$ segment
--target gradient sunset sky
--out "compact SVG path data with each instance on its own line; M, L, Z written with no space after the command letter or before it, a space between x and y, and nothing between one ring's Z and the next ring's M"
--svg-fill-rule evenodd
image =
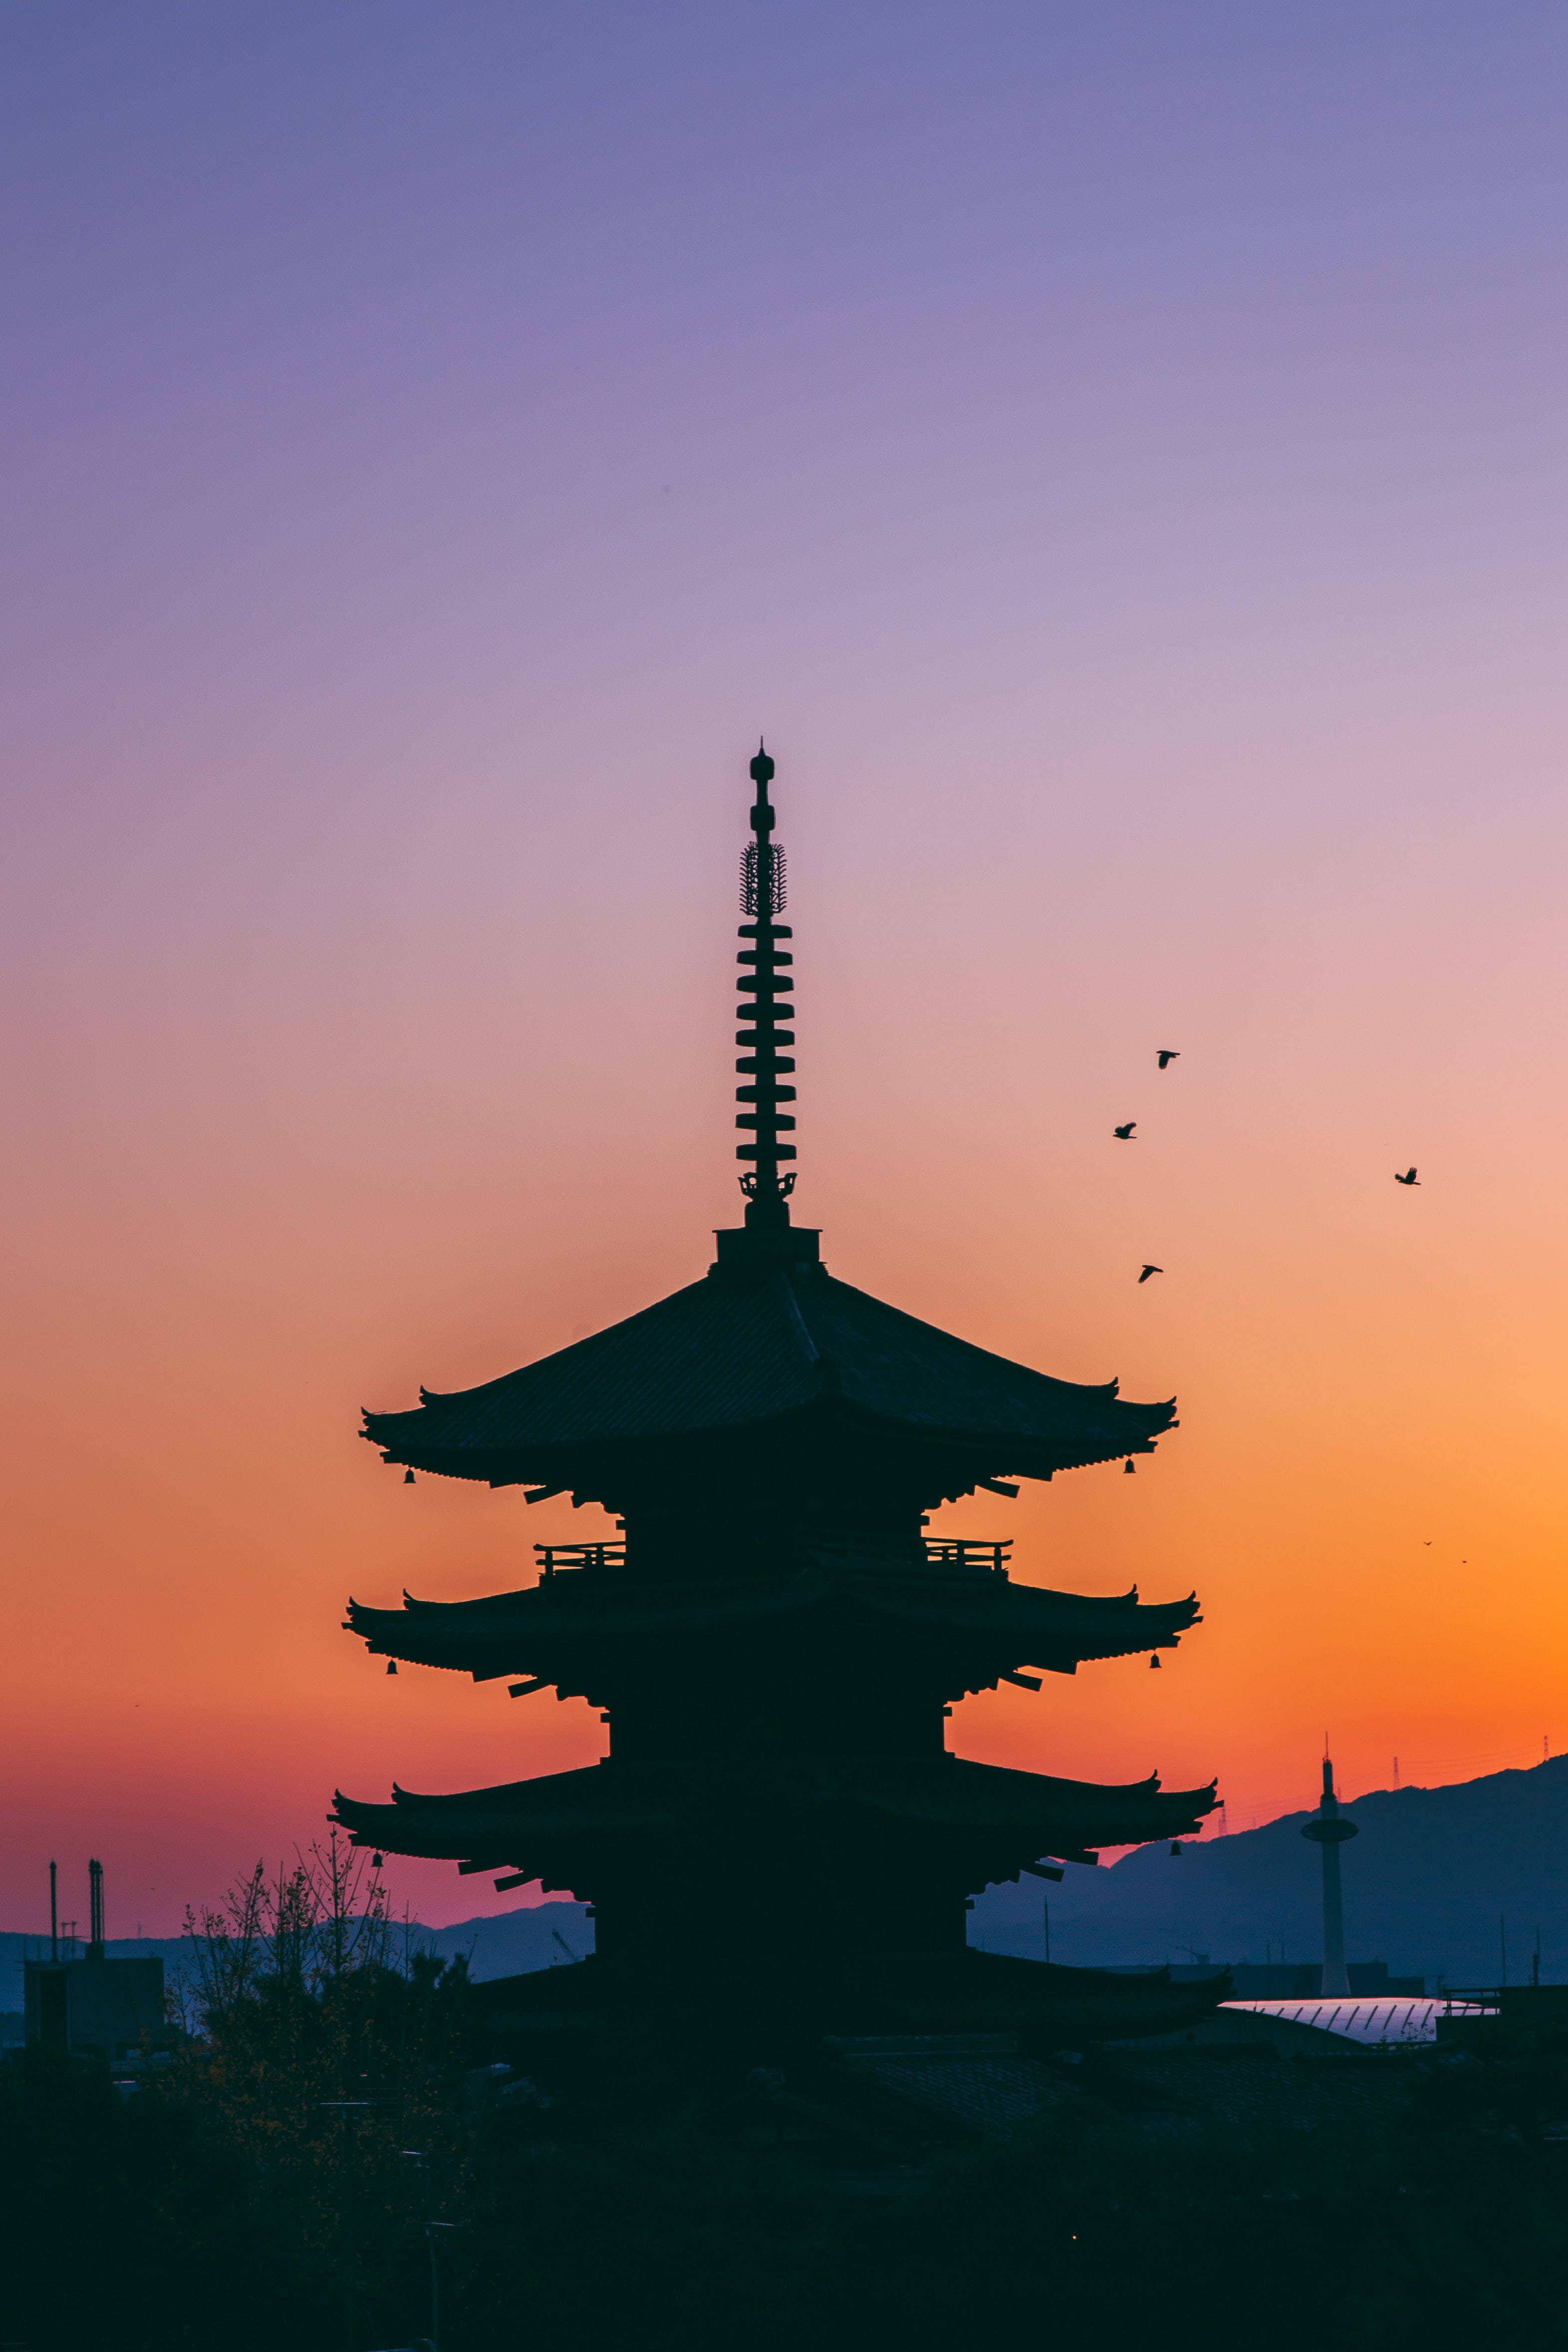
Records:
M1128 1660L956 1709L960 1753L1092 1779L1220 1780L1231 1830L1311 1799L1326 1728L1345 1791L1527 1764L1568 1740L1564 1475L1564 619L1568 549L1568 14L1556 5L14 5L0 18L5 526L5 1608L0 1926L39 1927L52 1853L83 1916L88 1854L105 1860L111 1934L166 1932L237 1872L321 1833L331 1789L462 1788L591 1761L605 1735L587 1706L374 1661L339 1628L344 1599L457 1598L531 1580L532 1542L602 1529L598 1516L384 1468L357 1415L499 1375L697 1278L738 1209L731 1120L734 882L758 731L775 753L800 984L798 1211L836 1275L1010 1357L1182 1407L1156 1457L945 1514L954 1530L1016 1535L1018 1575L1090 1592L1201 1593L1205 1621L1157 1676ZM442 1864L392 1864L393 1892L434 1923L517 1903Z

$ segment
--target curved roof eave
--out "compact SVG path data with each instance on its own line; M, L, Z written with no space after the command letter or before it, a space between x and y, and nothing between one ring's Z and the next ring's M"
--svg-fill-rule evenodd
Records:
M603 1484L610 1465L623 1474L642 1455L652 1456L673 1445L743 1447L787 1432L791 1424L822 1418L825 1405L839 1423L934 1444L973 1459L973 1480L1004 1476L1048 1481L1058 1473L1153 1453L1158 1438L1175 1429L1174 1402L1143 1405L1126 1402L1111 1407L1131 1424L1121 1430L1096 1425L1055 1430L941 1421L933 1417L898 1414L845 1397L794 1404L774 1413L718 1422L563 1437L521 1434L515 1438L453 1444L451 1423L419 1408L400 1414L366 1414L362 1436L379 1449L388 1465L492 1485L551 1486L557 1492Z
M1174 1422L1174 1401L1144 1404L1120 1399L1116 1383L1076 1384L1016 1363L910 1316L813 1267L756 1284L697 1282L618 1324L490 1381L460 1391L422 1391L419 1406L399 1413L365 1412L365 1435L397 1461L447 1475L518 1481L524 1463L553 1472L567 1451L745 1435L826 1403L883 1424L1007 1454L1009 1465L1035 1477L1143 1450Z

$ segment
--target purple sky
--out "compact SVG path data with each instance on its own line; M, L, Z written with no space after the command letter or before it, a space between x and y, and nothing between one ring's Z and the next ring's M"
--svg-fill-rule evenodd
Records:
M1568 15L1547 5L160 6L11 5L0 22L5 773L6 1480L18 1570L5 1916L30 1924L41 1853L119 1841L116 1883L170 1904L316 1827L331 1784L455 1786L595 1754L598 1725L410 1675L382 1687L337 1629L342 1598L494 1590L540 1534L504 1497L392 1488L353 1433L357 1409L490 1376L700 1274L708 1227L734 1216L727 980L750 749L769 730L801 952L801 1202L835 1272L1047 1370L1183 1399L1184 1431L1128 1495L1081 1483L1017 1507L1021 1573L1091 1589L1203 1590L1208 1617L1158 1698L1108 1672L1044 1698L972 1701L956 1744L1045 1769L1224 1779L1237 1807L1305 1801L1326 1718L1349 1786L1531 1760L1562 1684L1563 927ZM1150 1051L1184 1049L1156 1097Z

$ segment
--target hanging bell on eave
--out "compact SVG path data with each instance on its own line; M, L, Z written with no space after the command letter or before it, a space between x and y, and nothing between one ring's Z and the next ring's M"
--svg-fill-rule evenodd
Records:
M389 1660L386 1670L388 1675L395 1675L398 1671L397 1662L394 1660Z
M413 1486L416 1482L415 1474L411 1467L405 1470L404 1482L405 1486Z
M1124 1475L1135 1475L1136 1463L1130 1457L1124 1462Z
M1170 1849L1170 1855L1174 1858L1180 1858L1183 1853L1183 1847L1180 1841L1173 1841Z
M1162 1662L1157 1653L1152 1654L1150 1660L1151 1670L1160 1671L1162 1667Z

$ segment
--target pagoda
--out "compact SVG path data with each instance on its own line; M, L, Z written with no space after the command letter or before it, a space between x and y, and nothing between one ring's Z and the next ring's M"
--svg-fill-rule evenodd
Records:
M1155 1777L1107 1787L965 1760L946 1746L946 1718L967 1694L1075 1673L1081 1663L1173 1648L1198 1618L1195 1600L1083 1597L1015 1580L1009 1538L981 1542L930 1533L929 1515L972 1492L1015 1496L1017 1480L1151 1453L1175 1409L1052 1378L953 1337L835 1277L821 1260L818 1231L795 1224L793 956L767 754L759 751L741 886L737 1120L744 1223L721 1233L707 1276L606 1329L478 1388L422 1395L416 1410L366 1413L364 1434L395 1467L601 1506L620 1540L536 1545L538 1578L524 1589L456 1603L349 1604L348 1626L377 1656L510 1682L514 1697L582 1696L608 1725L608 1752L596 1765L447 1795L395 1790L389 1805L337 1796L336 1815L357 1843L573 1894L593 1906L599 1956L575 1977L646 1975L687 1948L693 1896L703 1898L705 1955L723 1969L808 1972L826 1954L870 1972L985 1962L965 1949L966 1909L987 1884L1096 1861L1098 1849L1192 1835L1217 1802L1214 1787L1166 1791ZM1043 1981L1087 1973L998 1959L993 1967Z

